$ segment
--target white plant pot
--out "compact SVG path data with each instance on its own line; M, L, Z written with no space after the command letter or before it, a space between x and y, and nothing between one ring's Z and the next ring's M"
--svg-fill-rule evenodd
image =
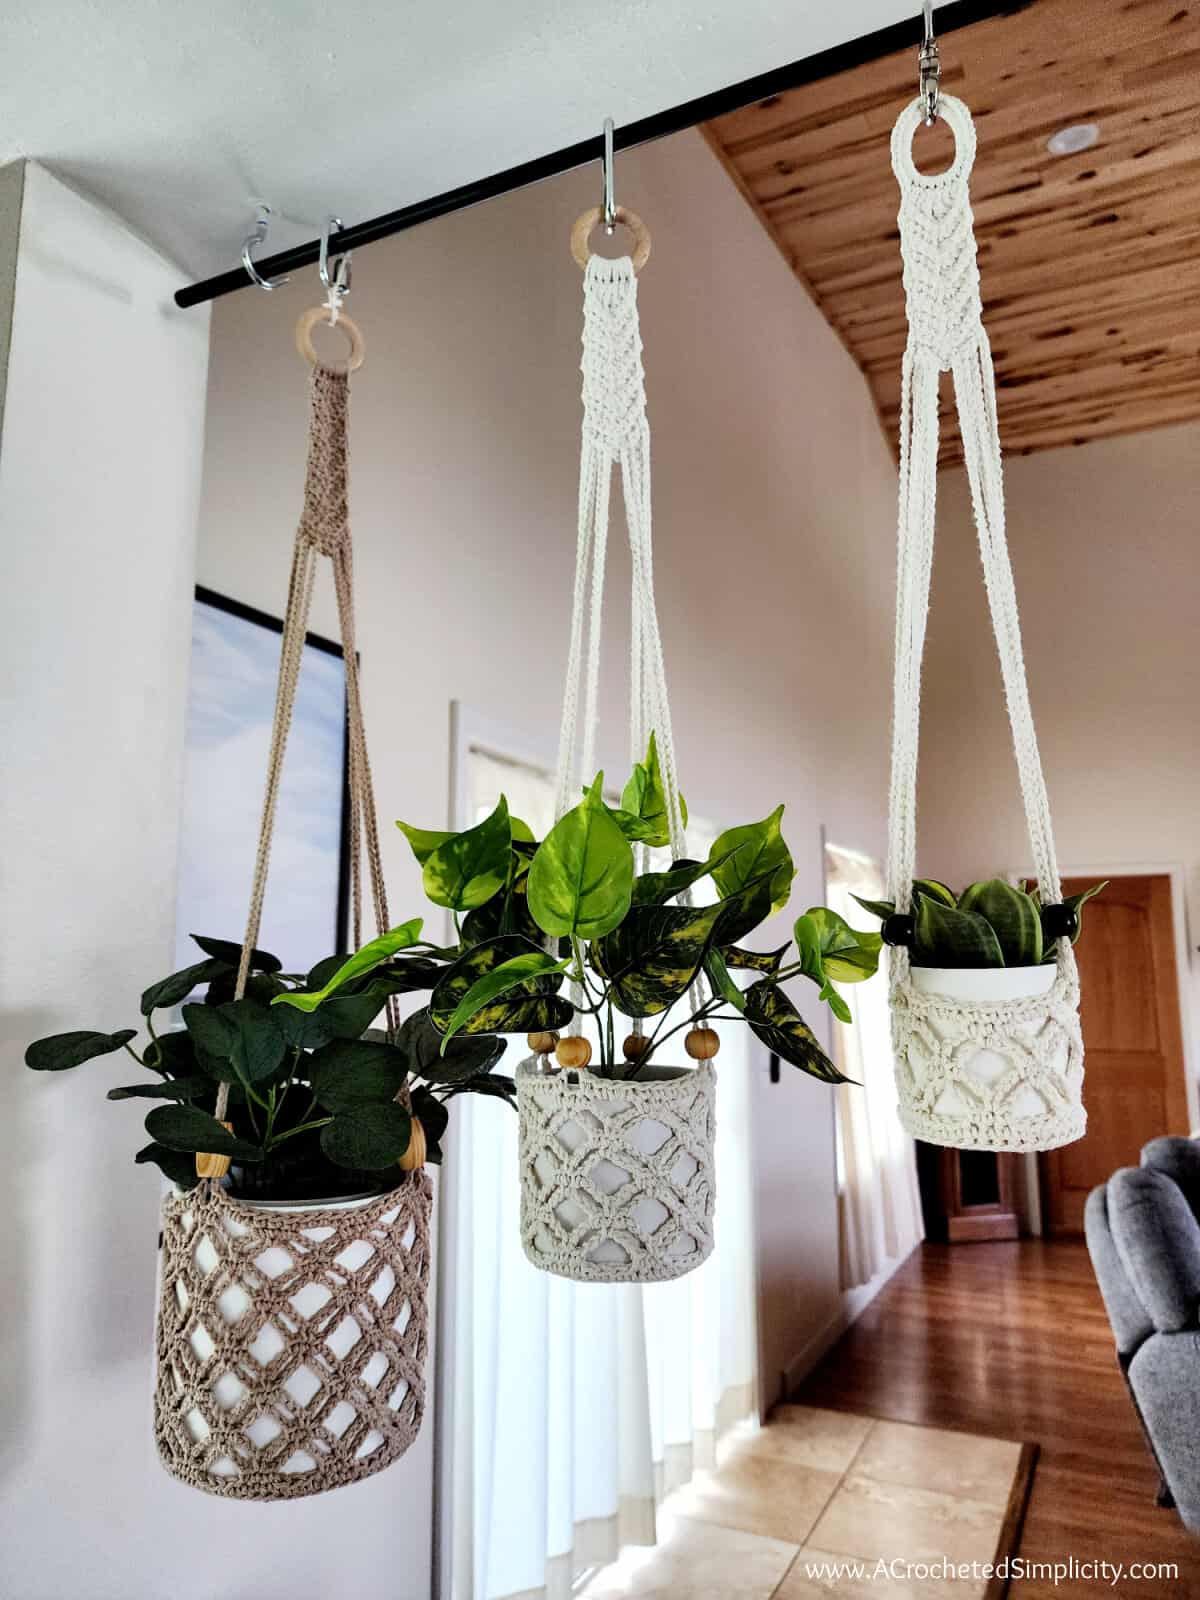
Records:
M389 1193L323 1202L271 1202L234 1199L215 1182L163 1197L163 1252L156 1331L155 1436L165 1470L189 1485L229 1498L277 1501L312 1494L369 1476L398 1459L417 1436L423 1414L431 1185L420 1173Z
M526 1257L541 1270L581 1281L650 1282L679 1278L699 1266L713 1249L715 1098L715 1071L707 1061L695 1069L651 1066L636 1080L607 1079L587 1071L540 1072L535 1057L519 1066L516 1077L520 1118L521 1234Z
M1065 943L1057 964L1015 968L954 969L926 968L895 961L891 990L892 1026L900 1118L908 1133L927 1142L953 1148L998 1151L1052 1150L1081 1138L1087 1123L1082 1101L1083 1046L1078 1014L1079 986L1073 954Z

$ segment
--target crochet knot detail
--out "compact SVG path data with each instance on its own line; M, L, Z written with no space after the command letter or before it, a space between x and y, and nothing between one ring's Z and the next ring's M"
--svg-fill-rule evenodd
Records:
M619 459L626 444L641 436L647 427L642 344L637 313L636 278L630 258L610 260L592 256L586 268L582 370L583 378L584 434L613 461Z
M1048 1150L1076 1141L1085 1131L1086 1117L1082 1103L1083 1045L1078 1009L1079 987L1073 956L1061 961L1054 985L1047 995L1009 1001L963 1001L917 991L899 968L891 986L892 1030L901 1123L913 1137L952 1148L1003 1151Z
M357 1204L316 1204L304 1210L267 1210L240 1203L211 1181L164 1198L154 1423L158 1453L166 1470L185 1484L222 1497L247 1500L288 1500L352 1483L388 1466L409 1448L419 1431L424 1405L431 1186L422 1173L388 1194Z
M297 538L326 556L333 557L349 543L350 535L348 496L348 376L319 366L313 368L308 456L303 504Z
M939 109L956 136L957 156L946 172L924 176L914 166L911 153L912 136L921 119L920 109L909 108L898 120L893 133L892 157L901 192L899 223L910 348L922 348L932 354L941 369L950 371L959 352L977 342L982 330L982 309L976 247L969 193L969 178L975 151L975 132L967 109L950 96L942 96Z
M713 1249L715 1100L715 1074L710 1065L640 1082L602 1078L587 1072L538 1074L531 1058L517 1071L522 1244L527 1258L542 1270L580 1281L650 1282L677 1279L700 1265Z

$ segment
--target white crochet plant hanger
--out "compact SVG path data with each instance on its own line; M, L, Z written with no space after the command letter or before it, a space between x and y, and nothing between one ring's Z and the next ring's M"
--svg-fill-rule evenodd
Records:
M939 374L951 372L989 604L1000 661L1034 868L1045 904L1061 901L1061 886L1043 772L1027 689L1015 592L1007 544L993 364L983 320L969 184L976 148L974 123L963 102L943 92L936 108L956 137L956 156L944 172L925 176L913 165L912 140L928 109L920 97L903 110L892 133L892 161L901 192L899 226L909 330L902 370L897 602L892 760L889 806L889 892L899 914L909 911L916 859L916 807L920 682L929 598L935 524ZM906 949L891 951L891 1000L900 1118L910 1133L933 1144L1000 1151L1052 1149L1081 1137L1086 1121L1082 1104L1083 1050L1078 1014L1079 984L1073 951L1066 937L1059 939L1054 987L1044 996L1002 1002L958 1001L914 990Z
M656 1072L636 1081L609 1079L580 1070L552 1071L548 1059L534 1057L518 1068L522 1244L528 1258L542 1270L579 1281L640 1283L675 1279L697 1268L712 1252L715 1185L713 1166L715 1072L709 1060L691 1070ZM663 655L654 594L651 536L650 447L637 301L637 270L648 254L649 238L638 217L618 209L615 218L630 226L639 245L634 257L612 260L588 255L585 241L599 213L587 213L576 225L572 249L584 267L583 406L576 573L557 769L556 818L577 804L581 785L594 777L604 579L612 473L620 464L631 555L630 761L642 761L651 732L656 736L673 859L687 855ZM646 870L648 849L637 844L638 870ZM581 1033L578 1010L569 1032Z

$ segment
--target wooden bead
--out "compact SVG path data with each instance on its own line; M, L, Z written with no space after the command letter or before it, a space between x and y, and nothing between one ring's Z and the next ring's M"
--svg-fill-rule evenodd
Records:
M559 1041L559 1034L550 1030L540 1032L532 1032L527 1035L527 1045L532 1053L540 1055L548 1055L553 1053Z
M685 1049L690 1057L697 1060L707 1060L716 1056L720 1047L720 1039L715 1030L705 1027L693 1027L685 1036Z
M231 1158L227 1156L198 1152L195 1156L195 1167L198 1178L218 1179L225 1177L230 1170ZM221 1124L228 1132L232 1133L232 1122L226 1121Z
M586 1068L591 1060L592 1048L588 1040L580 1036L570 1036L559 1041L555 1049L555 1055L559 1066L565 1069L579 1069Z
M419 1118L413 1116L411 1120L411 1134L408 1148L400 1158L398 1164L401 1170L408 1172L420 1170L426 1162L427 1150L427 1141L423 1126Z
M631 1033L625 1040L623 1046L623 1052L626 1060L632 1063L639 1061L648 1053L652 1041L645 1035Z

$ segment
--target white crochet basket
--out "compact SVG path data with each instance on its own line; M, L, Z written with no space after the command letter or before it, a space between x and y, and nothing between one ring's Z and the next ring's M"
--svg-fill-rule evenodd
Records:
M1083 1043L1078 1013L1079 989L1075 960L1068 944L1055 967L963 969L950 972L911 966L903 959L894 962L891 990L892 1031L901 1123L913 1137L946 1147L1004 1152L1050 1150L1075 1141L1085 1132L1086 1116L1082 1103Z
M915 867L919 707L935 528L940 374L952 376L992 623L1001 667L1033 863L1043 904L1061 902L1061 887L1045 783L1028 694L1013 576L1006 541L1003 484L993 365L984 322L968 183L976 151L975 129L965 104L943 93L938 112L956 136L956 156L947 170L930 176L916 171L911 142L926 113L920 98L904 108L892 133L892 159L901 194L899 224L908 328L901 383L900 474L896 646L888 860L888 895L900 917L909 912ZM906 949L893 951L891 1000L900 1120L911 1135L941 1146L998 1151L1055 1149L1083 1135L1083 1044L1078 1013L1079 983L1073 952L1064 937L1055 969L1034 968L1024 988L1012 969L962 970L937 978L931 969L911 968ZM987 983L1010 986L989 994Z
M712 1252L714 1203L715 1072L709 1062L694 1068L646 1068L640 1080L605 1079L588 1071L539 1072L537 1058L529 1058L517 1070L522 1245L529 1260L541 1270L580 1281L645 1283L679 1278L697 1268Z

